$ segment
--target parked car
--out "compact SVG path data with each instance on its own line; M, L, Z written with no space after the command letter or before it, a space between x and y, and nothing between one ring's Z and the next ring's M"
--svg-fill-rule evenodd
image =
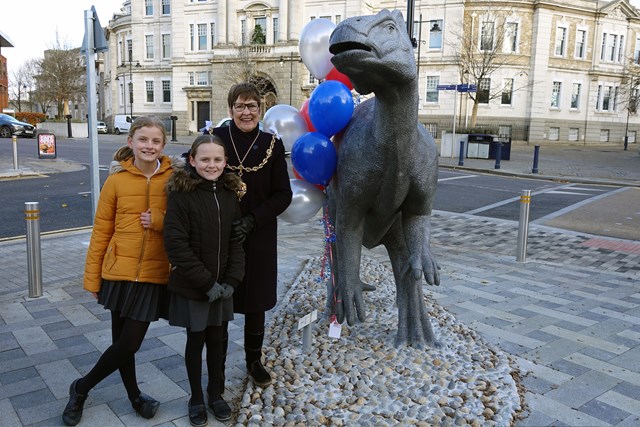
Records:
M9 115L0 113L0 137L5 138L11 137L13 135L20 136L33 137L35 134L35 127L31 124L19 121L14 117Z
M128 133L132 122L137 118L137 116L125 115L116 115L114 119L113 131L116 135L120 135L122 133Z
M101 121L98 121L97 124L97 132L100 133L107 134L108 132L108 128L105 122Z
M214 128L219 127L224 127L229 126L233 118L227 117L222 119L214 126ZM260 130L263 130L263 122L259 120L259 126ZM204 132L206 131L206 127L204 127L199 130L200 132Z

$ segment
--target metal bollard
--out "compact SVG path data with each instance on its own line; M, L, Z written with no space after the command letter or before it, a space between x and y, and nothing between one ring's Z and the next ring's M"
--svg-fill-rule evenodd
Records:
M497 143L496 148L496 157L494 169L500 169L500 165L502 153L502 143Z
M538 167L539 153L540 147L541 146L538 145L534 146L534 157L533 164L532 173L538 173Z
M520 213L518 229L517 247L516 262L526 262L526 255L529 221L529 215L531 195L531 190L522 190L520 201L521 202L520 209Z
M464 166L464 141L461 140L460 142L459 155L458 166Z
M42 272L41 255L40 232L40 217L39 202L25 202L25 215L27 230L26 238L27 248L28 281L29 285L29 298L42 297Z
M18 171L19 167L18 162L17 143L17 136L13 134L12 138L13 156L13 169Z

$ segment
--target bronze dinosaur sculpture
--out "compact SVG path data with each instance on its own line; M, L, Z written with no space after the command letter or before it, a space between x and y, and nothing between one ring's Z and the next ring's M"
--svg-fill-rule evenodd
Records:
M432 202L436 191L438 168L436 146L432 137L418 121L419 88L413 48L401 12L385 10L376 15L352 17L341 22L334 30L330 38L330 52L334 54L331 60L337 70L347 75L360 94L376 93L374 97L358 105L350 122L342 134L334 138L338 153L337 169L329 187L329 214L334 224L336 237L333 248L336 255L332 268L335 282L330 283L328 300L333 302L338 321L353 325L356 320L365 321L366 313L362 292L369 286L361 281L359 273L362 247L372 248L382 244L388 250L396 283L398 314L397 346L406 344L421 348L425 345L437 346L424 299L422 277L431 285L439 285L438 266L430 248Z

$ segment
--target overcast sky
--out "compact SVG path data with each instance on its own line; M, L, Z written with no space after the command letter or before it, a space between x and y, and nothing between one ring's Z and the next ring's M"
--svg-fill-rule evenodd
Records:
M84 10L90 10L92 5L96 8L101 25L106 27L114 12L118 12L122 6L124 0L2 0L4 10L0 24L0 30L15 46L11 48L2 48L2 55L7 58L9 75L11 80L13 71L17 70L26 60L33 58L43 58L43 51L56 44L56 33L62 45L68 45L72 47L81 47L84 35Z
M56 44L56 35L62 44L77 47L81 46L84 35L84 10L90 10L91 6L95 6L102 26L106 26L115 12L119 11L124 0L2 0L5 11L0 22L0 31L11 40L15 47L11 48L2 48L2 53L8 60L8 68L10 79L13 71L17 70L27 59L42 57L44 50ZM631 4L640 9L640 0L631 0ZM9 2L10 6L6 7Z

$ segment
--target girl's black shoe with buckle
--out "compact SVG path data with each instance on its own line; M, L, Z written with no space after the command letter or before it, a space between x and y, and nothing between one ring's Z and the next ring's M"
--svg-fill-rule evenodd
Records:
M159 402L144 393L140 393L138 397L131 402L133 407L137 414L141 416L146 419L150 419L153 418L157 411L159 406Z
M200 427L204 426L208 424L208 420L206 408L204 404L205 403L192 405L189 399L188 406L189 420L192 426L196 427Z

